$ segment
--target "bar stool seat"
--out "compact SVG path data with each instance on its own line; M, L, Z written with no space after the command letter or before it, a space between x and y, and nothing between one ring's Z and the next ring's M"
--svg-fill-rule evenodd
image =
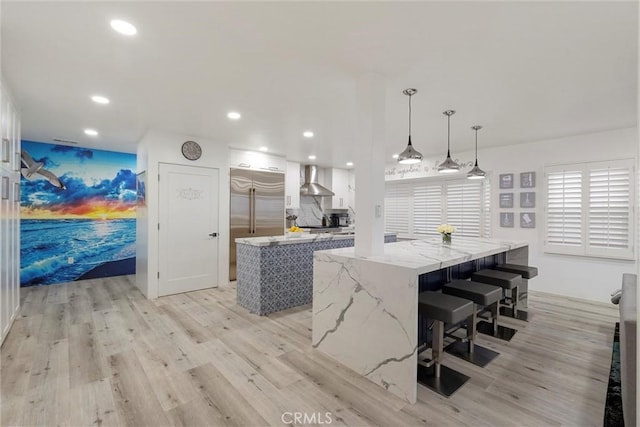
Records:
M500 287L488 284L477 282L458 279L444 285L443 289L443 293L467 299L481 306L488 306L500 300L502 296L502 290Z
M472 303L468 300L437 292L423 292L419 294L419 313L431 319L453 324L459 323L469 317L472 313Z
M495 266L495 269L499 271L510 272L510 273L519 274L525 279L532 279L538 275L538 269L537 267L521 265L513 264L500 264Z
M474 303L474 311L471 317L470 323L467 327L467 336L462 340L458 339L446 347L445 351L455 356L463 359L480 367L484 367L499 355L499 353L484 347L475 344L477 336L477 327L476 320L479 312L487 310L491 312L495 334L498 328L499 304L503 291L499 286L491 285L477 282L458 279L444 285L442 292L448 295L452 295L470 300Z
M471 279L473 281L499 286L504 289L510 290L518 287L522 281L522 275L503 271L484 269L472 274Z
M484 269L472 274L471 280L474 281L501 287L505 292L506 297L506 291L510 291L511 295L511 310L513 314L511 317L517 318L518 288L522 285L523 277L519 274L503 271ZM514 329L501 326L496 327L495 322L493 325L486 322L479 322L477 328L478 332L490 335L505 340L510 341L517 331ZM504 299L506 305L506 298L504 298ZM503 309L508 307L501 307Z
M436 392L447 397L451 395L469 380L469 377L445 366L441 365L443 349L445 323L457 324L463 321L472 315L474 311L474 305L471 301L457 297L436 292L421 292L418 299L418 310L419 314L433 320L432 348L432 360L418 360L418 382Z

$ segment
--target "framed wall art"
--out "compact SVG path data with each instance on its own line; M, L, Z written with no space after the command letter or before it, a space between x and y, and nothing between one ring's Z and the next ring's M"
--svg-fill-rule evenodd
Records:
M523 208L534 208L535 206L535 192L521 192L520 195L520 207Z
M500 193L499 206L501 208L513 208L514 206L514 193Z
M514 213L512 212L501 212L500 215L500 227L511 228L515 227L514 226Z
M535 228L535 213L531 212L522 212L524 213L520 213L520 227L523 228Z
M536 173L532 171L530 172L524 172L520 174L520 187L523 188L534 188L535 186L536 177Z
M509 189L513 188L514 175L515 174L512 173L508 174L500 174L499 177L499 188L502 189Z

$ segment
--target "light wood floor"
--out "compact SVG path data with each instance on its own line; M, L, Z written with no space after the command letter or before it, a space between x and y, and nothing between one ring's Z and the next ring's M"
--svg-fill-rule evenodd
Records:
M70 425L77 426L154 426L177 425L202 426L233 425L246 426L283 425L282 413L304 412L319 417L328 412L333 425L410 425L535 426L550 425L601 426L610 364L612 335L617 315L616 307L532 292L529 300L534 317L529 324L517 322L522 330L508 343L481 336L480 343L502 354L483 370L445 354L445 364L473 378L449 400L419 386L417 405L409 405L311 348L311 307L307 306L264 317L251 315L235 304L235 288L229 287L195 292L148 301L132 284L134 278L126 276L23 289L23 308L1 350L1 425L6 426ZM329 418L315 418L327 424Z

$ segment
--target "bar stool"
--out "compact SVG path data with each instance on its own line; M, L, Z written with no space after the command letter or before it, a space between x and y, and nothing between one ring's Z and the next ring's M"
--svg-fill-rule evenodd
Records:
M512 306L515 313L517 313L518 289L522 282L522 277L518 274L495 270L484 269L472 274L471 279L473 281L498 286L502 288L505 296L507 291L511 291ZM514 329L498 325L496 332L493 325L484 321L478 323L477 328L478 332L496 337L508 341L510 341L517 331Z
M473 305L471 301L437 292L421 292L419 296L418 313L434 321L432 339L432 360L418 359L418 382L443 396L449 397L467 381L469 377L445 366L441 365L443 348L445 323L456 324L461 322L471 316L473 312Z
M462 340L456 340L444 349L449 353L481 367L485 366L500 354L489 349L475 344L477 336L476 324L478 312L487 310L491 312L494 332L497 332L499 311L499 302L502 297L502 290L500 287L472 281L462 280L453 280L452 282L445 284L441 291L445 294L455 296L469 300L474 303L470 324L467 325L467 336Z
M518 274L522 276L522 283L518 289L518 310L514 312L514 310L510 307L502 307L501 314L521 320L528 321L528 312L522 310L520 300L526 298L528 293L528 280L538 276L538 267L505 263L507 264L500 264L495 266L495 270Z

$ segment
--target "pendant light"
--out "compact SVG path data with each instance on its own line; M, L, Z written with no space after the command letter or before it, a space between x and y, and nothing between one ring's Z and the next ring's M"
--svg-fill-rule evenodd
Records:
M478 142L477 138L478 130L482 128L479 124L471 127L475 132L475 164L473 168L468 172L467 177L469 179L484 179L486 175L484 171L479 168L478 163Z
M417 94L417 89L408 88L402 92L409 97L409 129L408 144L406 148L403 152L398 155L398 163L403 164L412 164L421 162L423 158L422 154L414 149L412 145L411 136L411 98L416 92Z
M447 110L442 113L447 116L448 130L448 139L447 137L448 145L447 157L445 161L438 166L438 172L443 173L457 173L460 169L460 165L453 161L450 155L450 117L456 112L453 110Z

